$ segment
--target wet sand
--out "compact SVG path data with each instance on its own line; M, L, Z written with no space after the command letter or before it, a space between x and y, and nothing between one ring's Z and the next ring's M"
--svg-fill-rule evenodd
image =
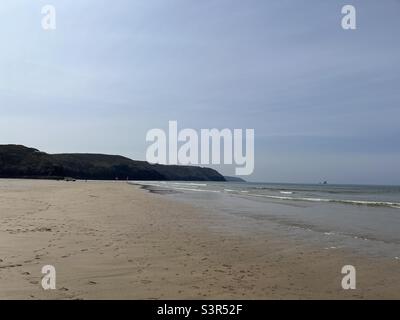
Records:
M0 299L244 299L350 299L400 299L400 261L364 256L340 250L329 250L281 235L273 235L256 228L251 232L253 225L258 223L252 219L226 214L217 215L181 202L174 201L163 195L154 194L123 182L81 182L14 180L0 180ZM357 269L357 290L343 290L341 286L341 267L352 263ZM56 290L43 290L41 286L41 268L45 265L54 265L57 271Z

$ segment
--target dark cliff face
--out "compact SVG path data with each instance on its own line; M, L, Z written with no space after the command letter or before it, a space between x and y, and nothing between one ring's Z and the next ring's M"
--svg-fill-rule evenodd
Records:
M35 149L17 145L0 145L0 178L46 178L50 179L68 177L79 179L110 180L118 179L123 180L162 180L225 181L224 177L213 169L189 166L152 165L144 161L137 161L116 155L90 154L48 154Z

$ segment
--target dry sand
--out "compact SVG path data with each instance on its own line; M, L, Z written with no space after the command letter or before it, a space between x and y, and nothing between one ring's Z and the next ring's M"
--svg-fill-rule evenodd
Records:
M70 182L15 180L0 180L0 299L234 299L238 298L255 299L297 299L400 298L400 282L399 261L364 257L337 250L332 251L289 239L285 235L279 236L257 231L249 232L254 221L231 215L216 215L141 189L123 182ZM357 267L357 290L342 290L340 269L349 262ZM44 291L41 286L41 267L48 264L56 266L57 275L57 289Z

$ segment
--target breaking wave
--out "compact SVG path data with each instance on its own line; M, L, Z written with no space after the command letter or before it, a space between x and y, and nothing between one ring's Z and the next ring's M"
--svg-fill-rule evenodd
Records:
M261 194L248 194L251 196L261 197L282 200L300 201L321 202L325 202L338 203L354 205L359 205L379 207L388 207L400 209L400 203L396 202L373 201L356 200L336 199L313 198L307 197L297 197L281 196L277 196Z

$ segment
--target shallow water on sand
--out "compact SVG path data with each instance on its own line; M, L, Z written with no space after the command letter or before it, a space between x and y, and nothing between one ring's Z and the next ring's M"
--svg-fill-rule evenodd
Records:
M159 193L165 193L177 200L191 203L211 211L241 216L253 219L257 228L287 236L303 239L324 246L327 250L344 249L354 250L364 254L387 257L400 260L400 188L388 186L350 186L274 184L195 182L139 182L147 188Z

